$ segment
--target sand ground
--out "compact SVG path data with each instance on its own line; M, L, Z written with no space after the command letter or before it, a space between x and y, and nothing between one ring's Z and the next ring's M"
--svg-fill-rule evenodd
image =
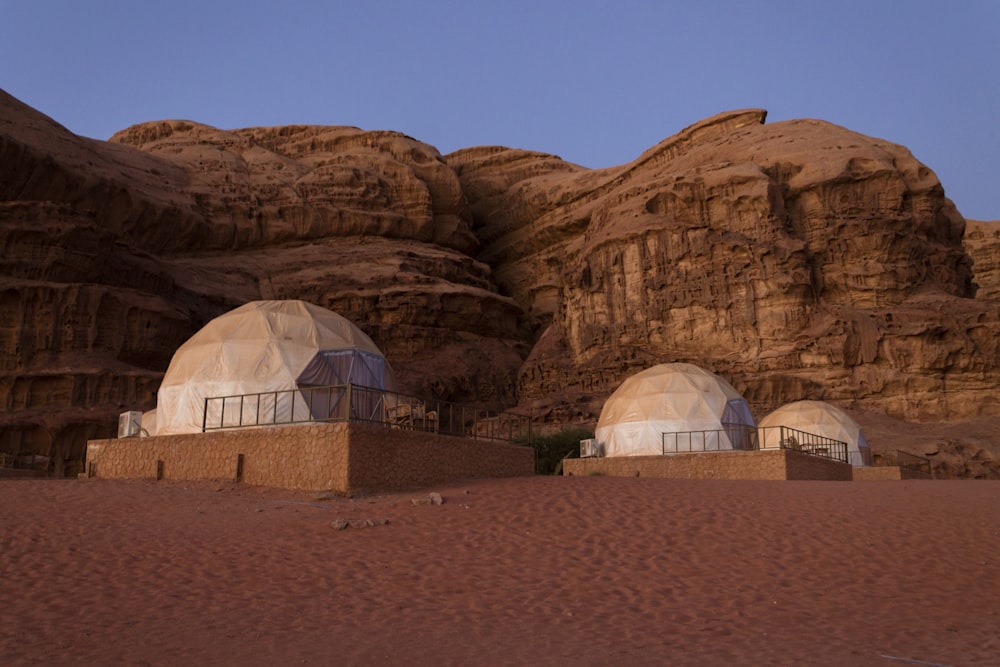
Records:
M775 482L540 477L477 481L409 493L349 498L213 483L92 480L14 480L0 482L0 655L4 664L257 665L1000 665L1000 483L987 481ZM336 519L388 519L388 524L336 530ZM430 491L441 493L443 505L413 505Z

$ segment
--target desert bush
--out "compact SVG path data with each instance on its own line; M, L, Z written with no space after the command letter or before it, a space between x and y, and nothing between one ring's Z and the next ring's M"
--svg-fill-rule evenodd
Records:
M561 471L560 463L565 457L575 458L579 457L579 440L593 437L593 430L583 426L573 426L554 433L543 435L533 435L531 445L535 452L535 473L541 475L551 475Z

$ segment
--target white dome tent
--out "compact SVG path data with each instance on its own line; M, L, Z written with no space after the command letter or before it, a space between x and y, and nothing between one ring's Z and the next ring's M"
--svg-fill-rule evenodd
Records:
M211 427L241 425L240 415L227 400L224 415L222 401L211 401L206 415L206 398L262 394L254 398L253 409L265 417L250 423L283 423L330 417L340 402L340 394L297 390L350 383L378 389L393 390L395 386L391 369L381 352L369 337L348 320L326 309L298 300L250 302L211 321L180 347L173 356L157 395L157 407L148 431L153 435L201 432L204 425Z
M667 363L650 368L626 379L605 403L599 419L595 435L598 447L607 457L656 455L696 451L712 451L752 448L756 425L748 405L736 389L719 376L694 365L685 363Z
M872 465L872 456L870 446L863 434L860 425L840 408L822 401L804 400L787 404L772 412L761 420L760 426L762 431L782 426L847 443L848 460L855 467ZM769 442L762 442L762 446L768 446Z

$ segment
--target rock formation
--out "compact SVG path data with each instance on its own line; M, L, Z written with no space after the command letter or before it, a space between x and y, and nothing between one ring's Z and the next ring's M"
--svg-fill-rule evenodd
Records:
M963 246L973 262L973 266L977 287L976 298L985 301L993 301L1000 297L1000 221L987 222L983 221L967 220Z
M964 222L931 172L902 147L872 139L820 121L793 121L764 125L764 111L748 109L707 119L662 142L626 166L598 171L573 168L548 156L496 149L470 149L446 156L460 177L473 210L476 231L499 284L523 305L540 338L519 374L520 400L553 403L555 413L582 403L589 412L628 374L657 361L689 360L727 375L760 408L770 409L800 397L861 404L906 419L949 419L996 413L997 316L974 299L971 264L962 247Z
M498 147L468 148L443 157L434 148L401 134L344 127L296 126L225 131L183 120L134 125L104 142L80 138L0 90L0 451L16 457L38 456L51 473L73 472L88 437L112 435L119 411L152 408L158 383L175 348L210 318L252 298L301 298L335 310L360 325L384 349L405 389L424 395L531 411L538 421L552 425L596 420L602 402L628 374L664 361L691 361L726 376L761 414L791 400L820 399L895 419L934 421L1000 416L995 390L1000 374L994 250L998 236L979 223L966 224L931 171L904 148L813 119L766 124L764 110L733 111L696 123L620 167L592 171L542 153Z
M360 324L390 357L405 390L502 407L516 403L516 372L528 349L519 306L497 291L488 266L475 258L477 242L469 228L469 209L456 176L435 149L400 134L343 128L261 128L230 133L187 122L150 123L127 129L105 143L78 137L9 96L0 93L0 305L4 316L0 324L0 450L19 458L38 454L52 473L82 459L86 438L113 435L119 411L153 408L157 385L175 349L209 319L245 301L263 298L302 298L329 308Z

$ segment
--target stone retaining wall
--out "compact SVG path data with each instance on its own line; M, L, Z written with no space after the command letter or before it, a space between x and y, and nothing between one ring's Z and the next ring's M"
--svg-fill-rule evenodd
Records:
M875 466L855 469L854 474L854 479L864 481L898 480L909 479L932 479L932 476L923 471L897 466Z
M850 464L793 450L762 450L762 453L778 452L784 454L786 470L785 479L790 480L817 480L840 481L852 481L854 468Z
M534 455L532 449L494 441L476 440L355 423L335 423L256 428L168 436L96 440L87 443L86 475L104 478L137 478L237 480L247 484L309 490L330 490L336 492L402 490L473 477L529 476L534 473Z
M851 481L853 468L848 464L791 450L769 449L771 450L706 452L652 456L572 459L564 460L564 476L582 476L595 474L613 476L629 476L686 479L775 480L828 480Z
M350 424L349 489L362 491L393 490L420 487L461 479L488 477L533 476L535 471L534 450L529 447L513 445L500 441L443 436L421 431L408 431L361 424Z

